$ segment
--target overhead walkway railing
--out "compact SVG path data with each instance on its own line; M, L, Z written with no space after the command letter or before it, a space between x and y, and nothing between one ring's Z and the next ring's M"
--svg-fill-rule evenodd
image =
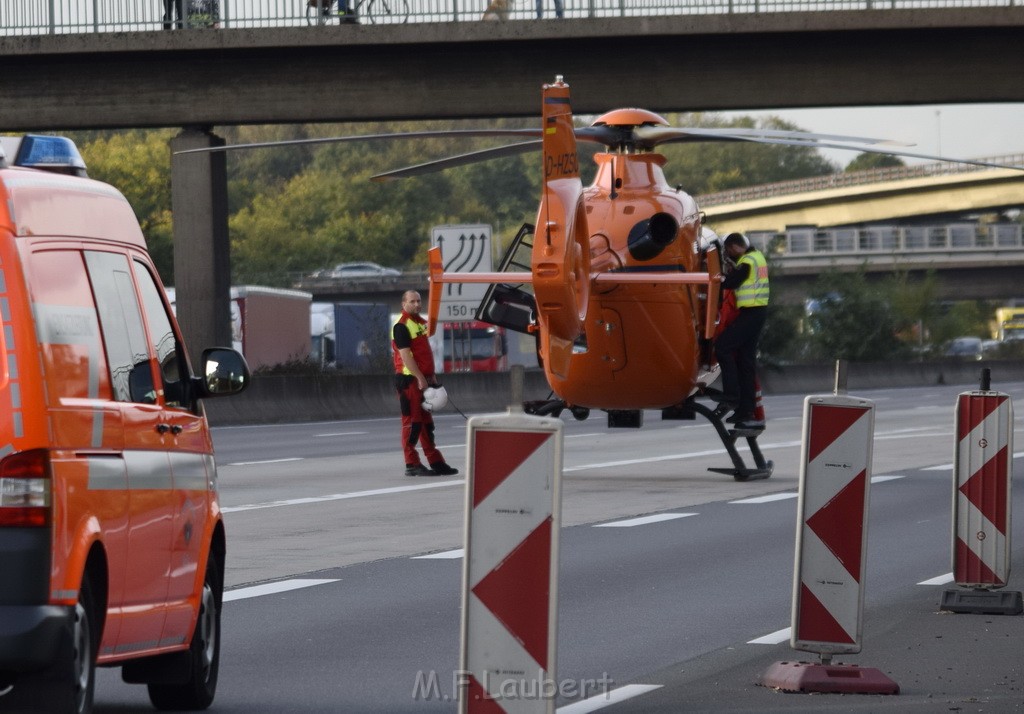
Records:
M860 171L845 172L739 188L698 196L698 202L702 208L713 206L768 199L804 193L879 184L891 181L899 181L979 172L989 170L974 165L950 162L943 162L905 166L880 168ZM977 159L981 161L1010 166L1024 166L1024 154L1010 154Z
M1019 252L1024 248L1021 223L998 223L980 224L963 222L940 225L902 226L878 225L844 228L820 228L811 226L791 227L783 232L751 232L747 235L754 245L783 259L861 257L866 260L877 257L943 255L953 261L966 258L972 253Z
M315 18L307 18L307 0L1 0L0 5L0 36L145 31L165 29L164 15L165 5L182 5L182 29L218 28L222 29L303 26L316 23ZM953 8L1008 7L1020 4L1021 0L810 0L806 1L738 0L564 0L564 15L566 19L684 15L755 14L762 13ZM413 22L473 22L481 20L489 5L493 5L510 20L533 20L536 16L536 3L532 0L407 0L408 11L383 19L374 13L376 23ZM554 0L544 0L544 17L553 21L555 17ZM176 30L178 19L175 15L172 25ZM390 0L401 6L403 0ZM332 22L339 22L335 12Z

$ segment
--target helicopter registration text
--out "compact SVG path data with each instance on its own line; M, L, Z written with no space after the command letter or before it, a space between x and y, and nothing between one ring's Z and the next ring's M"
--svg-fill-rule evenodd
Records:
M578 158L576 153L564 153L556 155L550 155L546 156L545 169L545 178L560 177L573 177L578 175L579 171L578 162Z

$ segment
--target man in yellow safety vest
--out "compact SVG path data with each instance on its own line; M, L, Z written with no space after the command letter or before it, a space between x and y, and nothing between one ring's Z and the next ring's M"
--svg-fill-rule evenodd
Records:
M422 300L418 291L410 290L403 294L401 315L392 330L392 346L396 388L398 392L402 417L402 443L406 467L405 476L446 476L458 474L458 470L447 464L434 442L434 424L430 409L424 406L424 391L430 386L438 386L432 350L428 338L426 321L420 316ZM421 447L431 468L424 467L416 450L417 443Z
M755 419L756 385L756 356L758 341L766 320L769 300L769 280L767 263L764 255L750 244L742 233L731 233L724 241L725 253L736 263L736 267L727 275L722 284L722 289L734 291L739 315L715 340L715 351L721 369L722 383L722 403L736 411L729 421L735 423L737 429L764 429L764 421Z

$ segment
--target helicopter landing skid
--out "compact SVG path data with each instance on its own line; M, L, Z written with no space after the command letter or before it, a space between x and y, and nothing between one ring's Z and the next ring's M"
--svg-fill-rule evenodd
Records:
M531 415L560 417L562 411L568 407L563 400L557 399L549 399L547 400L536 400L523 402L523 408L526 413Z
M764 429L728 429L722 421L722 417L729 411L720 406L713 410L692 399L690 405L694 411L707 418L716 430L733 463L733 468L708 468L713 472L732 475L736 481L744 481L766 479L772 475L774 466L773 461L766 461L757 443L757 438ZM753 457L756 468L748 468L734 445L739 438L746 438L748 447Z

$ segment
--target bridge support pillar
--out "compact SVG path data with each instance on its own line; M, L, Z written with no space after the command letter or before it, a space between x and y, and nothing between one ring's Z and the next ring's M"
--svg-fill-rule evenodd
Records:
M202 349L212 346L231 346L230 299L230 251L228 223L226 153L222 152L207 152L191 154L176 153L185 150L223 146L225 142L206 128L188 127L171 140L172 204L176 309L187 348L196 359Z

